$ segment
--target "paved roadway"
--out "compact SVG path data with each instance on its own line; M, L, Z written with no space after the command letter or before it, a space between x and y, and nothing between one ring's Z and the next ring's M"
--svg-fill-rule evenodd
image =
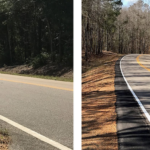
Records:
M119 150L149 150L150 148L150 123L146 115L149 116L150 112L150 55L146 55L130 54L132 55L127 55L117 62L115 70L116 70L115 85L116 92L117 98L117 104L116 102L117 110L116 108L117 114L117 126L119 142ZM140 100L141 104L146 111L144 113L142 110L139 106L138 103L126 84L125 79L139 100ZM122 73L124 74L124 78L123 79ZM121 74L121 70L122 68L122 72Z
M24 126L24 127L36 132L41 135L62 145L68 148L73 149L73 83L58 81L49 80L27 77L0 74L0 115L5 117L18 124ZM11 125L3 120L0 120L0 124L8 130L10 135L11 135L12 141L10 145L10 150L58 150L58 147L44 142L37 138Z
M121 64L122 71L127 81L132 89L143 105L144 107L150 115L150 55L139 55L135 54L133 55L128 55L122 59Z

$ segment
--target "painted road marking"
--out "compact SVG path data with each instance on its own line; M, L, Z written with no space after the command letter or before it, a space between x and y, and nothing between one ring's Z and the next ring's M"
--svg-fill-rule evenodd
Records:
M13 80L9 80L0 78L0 80L12 82L19 83L27 84L39 86L51 88L63 90L69 91L73 91L73 89L64 88L51 86L47 85L38 84L26 82L17 81Z
M143 54L139 55L136 59L136 60L140 66L144 68L149 71L150 71L150 69L145 66L141 63L139 59Z
M0 119L19 129L31 135L36 138L37 138L42 141L51 145L61 150L71 150L71 149L63 145L48 138L36 132L21 125L5 117L0 115Z
M132 89L128 82L127 81L124 75L121 67L121 63L123 59L125 56L121 59L120 64L120 69L123 77L129 89L136 100L142 110L149 122L150 122L150 117L149 113L148 113L139 99Z

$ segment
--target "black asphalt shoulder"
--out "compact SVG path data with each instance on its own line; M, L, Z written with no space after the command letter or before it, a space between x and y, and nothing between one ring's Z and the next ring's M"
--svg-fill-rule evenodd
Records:
M143 113L139 107L138 103L136 101L128 88L122 76L120 68L120 62L121 58L116 62L115 69L115 91L117 99L116 103L117 121L117 128L118 142L119 150L149 150L150 148L150 127L146 119L143 114Z

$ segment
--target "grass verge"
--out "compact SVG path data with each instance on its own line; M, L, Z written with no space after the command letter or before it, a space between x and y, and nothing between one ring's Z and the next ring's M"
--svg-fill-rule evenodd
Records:
M109 52L105 52L100 56L92 55L94 56L90 57L88 62L85 62L84 57L82 59L82 114L82 149L85 150L118 150L118 143L116 125L116 117L117 117L115 109L115 105L116 99L114 83L115 75L115 62L123 55L121 55L114 53Z
M73 82L73 78L57 77L53 76L36 75L28 74L24 74L14 73L8 72L0 71L1 74L7 74L14 75L23 76L37 78L47 79L52 80L65 81L69 82Z

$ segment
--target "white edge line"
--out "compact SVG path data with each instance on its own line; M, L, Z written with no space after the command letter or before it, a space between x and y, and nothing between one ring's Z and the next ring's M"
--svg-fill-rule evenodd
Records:
M137 96L134 92L129 84L126 79L124 75L121 67L121 63L123 59L125 56L120 60L120 69L123 77L129 89L134 97L138 103L143 112L150 123L150 116L148 112L146 110Z
M48 138L36 132L21 125L5 117L0 115L0 119L19 129L33 136L34 137L35 137L40 140L53 146L61 150L71 150L71 149L63 145Z

